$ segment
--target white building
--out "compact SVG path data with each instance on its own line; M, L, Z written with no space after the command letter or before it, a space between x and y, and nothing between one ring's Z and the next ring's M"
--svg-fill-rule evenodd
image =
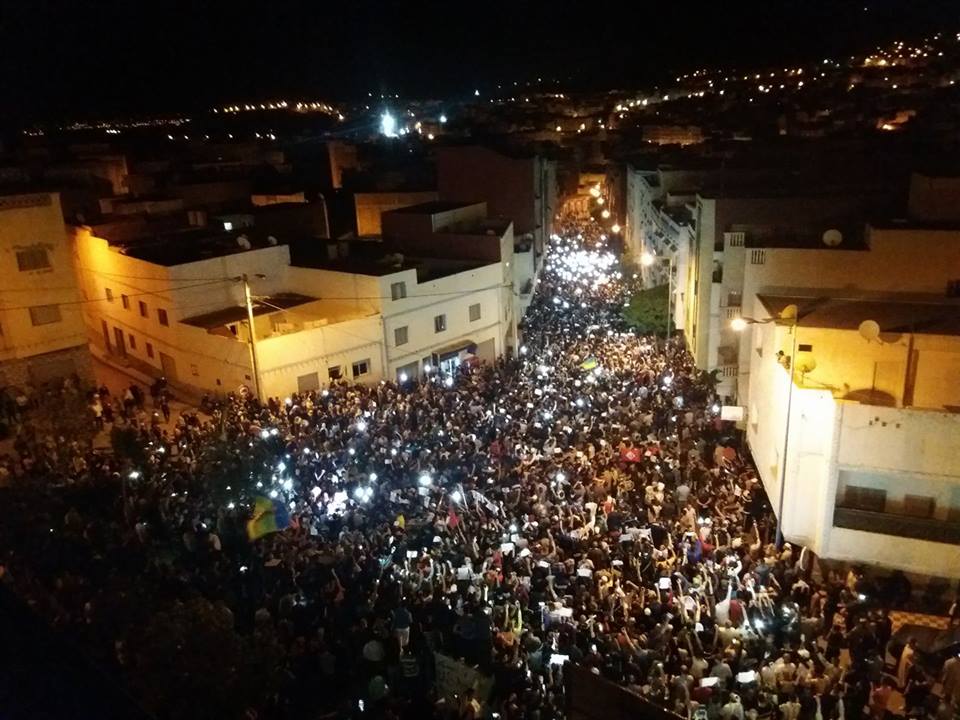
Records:
M197 229L140 240L123 249L97 237L87 228L78 228L75 237L84 293L94 301L84 305L84 320L94 350L196 391L226 392L255 385L243 277L247 276L253 301L255 351L262 396L284 396L298 390L314 389L340 378L363 382L418 376L426 365L448 371L472 357L492 361L516 341L514 298L511 279L512 232L509 222L501 234L471 236L466 227L445 241L472 239L476 248L464 254L495 256L496 260L403 255L381 243L329 244L317 240L292 247L263 242L254 248L248 236Z
M73 259L61 209L59 195L54 192L0 196L0 302L0 387L36 385L76 373L82 377L89 377L91 370L81 312L82 300L78 288Z
M960 578L960 300L918 295L896 296L862 293L784 292L761 293L752 312L757 316L778 317L790 304L799 308L797 328L783 322L755 324L744 335L750 358L747 440L773 507L778 508L784 461L786 465L782 518L785 539L807 546L824 558L879 565L929 575ZM860 323L871 319L880 329L875 338L868 325L861 334ZM789 405L789 438L786 442Z

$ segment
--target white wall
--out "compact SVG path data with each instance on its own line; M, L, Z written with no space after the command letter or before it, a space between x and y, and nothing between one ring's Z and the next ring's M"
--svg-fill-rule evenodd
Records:
M893 502L906 493L929 494L937 499L939 519L945 517L947 506L960 500L960 416L950 413L872 406L836 400L828 390L794 387L791 409L782 523L785 539L808 546L823 557L879 565L927 574L960 578L960 548L947 544L834 527L833 520L841 472L858 472L857 483L869 485L870 475L882 482ZM791 346L790 328L766 325L753 327L754 336L743 340L750 351L751 363L747 439L765 489L775 509L778 504L790 382L788 372L775 361L776 351ZM762 357L754 348L762 348Z
M298 391L298 377L317 372L320 387L329 384L329 367L341 367L344 378L357 382L372 383L384 378L382 359L382 334L380 317L373 317L345 321L295 333L267 338L257 343L258 359L260 365L262 391L266 397L284 397ZM352 377L352 364L367 360L369 370L365 376Z
M400 367L419 361L436 350L467 341L479 343L492 338L495 342L496 355L503 354L505 338L512 332L514 317L510 270L501 262L417 284L415 269L381 277L382 293L390 298L390 284L401 280L407 283L407 297L398 301L385 300L383 308L388 373L392 375ZM408 342L398 347L395 343L395 328L408 327ZM434 317L441 314L447 315L447 330L437 333L434 328ZM469 306L476 303L481 305L481 317L475 321L469 320Z

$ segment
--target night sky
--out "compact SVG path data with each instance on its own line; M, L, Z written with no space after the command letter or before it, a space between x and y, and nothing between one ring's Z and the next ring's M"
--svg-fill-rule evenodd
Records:
M7 119L52 119L123 112L187 110L223 102L289 96L340 99L387 91L409 96L449 96L516 80L560 77L565 88L638 86L677 71L706 65L751 66L850 52L896 37L958 28L960 4L954 0L717 0L711 3L634 0L607 3L460 0L399 2L275 0L271 2L159 2L152 0L0 0L0 102Z

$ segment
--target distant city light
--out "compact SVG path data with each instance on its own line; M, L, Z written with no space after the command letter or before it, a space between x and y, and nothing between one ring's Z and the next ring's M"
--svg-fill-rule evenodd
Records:
M447 121L447 117L445 114L441 114L439 118L439 122L444 125Z
M390 138L397 137L397 123L396 119L389 111L385 111L381 116L381 134Z

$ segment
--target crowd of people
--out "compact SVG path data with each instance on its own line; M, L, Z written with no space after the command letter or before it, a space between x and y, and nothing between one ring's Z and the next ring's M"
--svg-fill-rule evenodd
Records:
M806 549L774 544L775 522L759 481L721 412L711 377L697 370L681 342L641 335L624 324L622 308L635 282L610 253L597 225L567 220L554 236L516 354L492 364L466 364L450 374L427 366L419 379L363 385L336 382L326 389L260 403L242 392L200 412L182 412L171 428L162 423L164 391L122 399L91 395L92 422L114 428L114 453L98 453L70 439L21 435L16 454L4 459L6 518L0 529L2 579L63 633L139 693L160 717L212 717L204 696L225 704L217 718L496 718L546 720L565 717L571 664L621 686L665 712L713 720L879 718L891 712L894 688L904 695L906 715L944 720L960 698L960 677L944 683L942 698L932 694L933 670L905 653L893 675L884 671L884 652L892 631L889 616L865 601L861 577L823 575ZM251 514L267 500L275 532L251 533ZM458 677L438 677L436 652L460 662Z

